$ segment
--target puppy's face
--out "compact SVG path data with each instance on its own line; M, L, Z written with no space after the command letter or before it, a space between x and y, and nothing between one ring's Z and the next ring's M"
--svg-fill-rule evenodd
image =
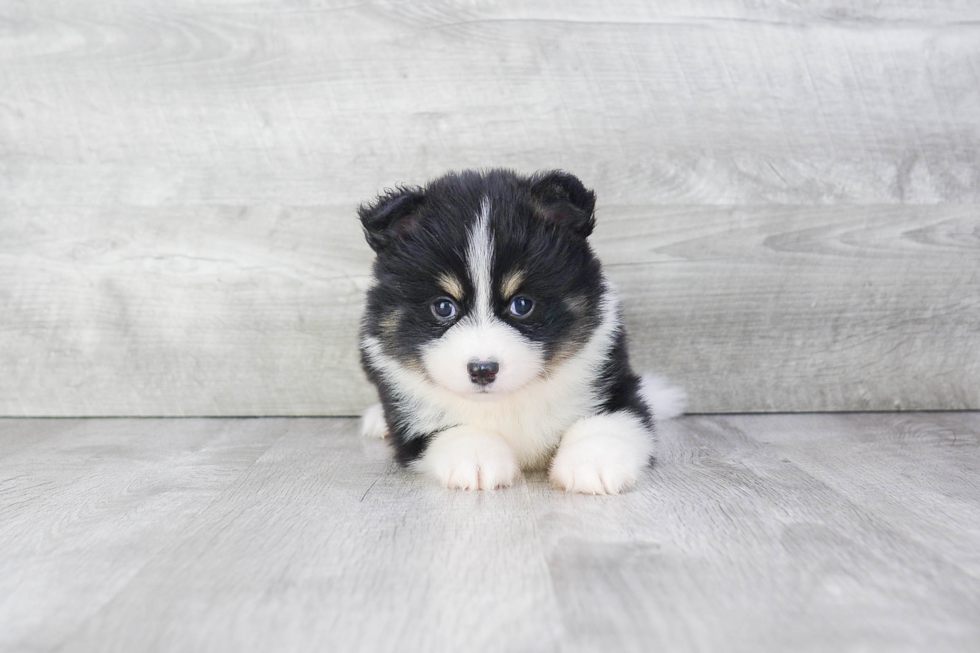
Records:
M534 381L546 377L561 361L577 352L599 322L598 305L602 293L600 268L585 240L593 226L594 195L571 175L552 173L527 178L505 171L448 175L421 189L400 189L359 210L369 244L379 253L374 268L377 284L369 293L364 335L376 339L385 354L403 368L424 375L430 382L472 400L490 400L514 393Z

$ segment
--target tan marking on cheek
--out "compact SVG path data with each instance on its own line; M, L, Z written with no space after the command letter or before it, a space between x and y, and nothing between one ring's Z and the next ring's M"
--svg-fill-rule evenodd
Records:
M407 369L414 372L421 374L425 374L424 366L421 361L412 358L402 361L401 361L403 366Z
M554 352L550 360L546 362L545 368L549 374L555 371L569 359L581 351L589 336L587 332L588 326L588 321L584 319L589 309L587 297L581 296L572 296L565 298L564 302L569 311L575 316L575 322L565 335L565 341Z
M521 269L507 273L503 278L501 286L501 295L506 300L516 293L525 278L525 273Z
M588 302L586 298L582 296L573 296L565 299L566 306L572 314L578 317L584 316L588 308Z
M582 349L582 345L575 343L566 343L559 346L553 354L550 360L545 362L545 369L548 374L555 372L568 360L576 354Z
M463 287L459 280L454 276L449 274L442 274L438 279L438 283L441 288L447 292L450 296L458 301L462 299L464 295Z
M403 309L398 308L384 315L379 322L381 328L382 336L387 339L393 339L397 333L400 322L404 312Z

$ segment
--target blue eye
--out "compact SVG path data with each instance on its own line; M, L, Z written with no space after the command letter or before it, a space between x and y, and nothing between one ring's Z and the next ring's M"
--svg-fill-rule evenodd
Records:
M454 302L447 298L441 298L432 303L431 309L434 315L441 320L448 320L454 318L457 312L457 308Z
M530 313L534 305L533 301L525 297L520 296L515 298L514 298L510 305L509 310L511 314L517 317L524 317Z

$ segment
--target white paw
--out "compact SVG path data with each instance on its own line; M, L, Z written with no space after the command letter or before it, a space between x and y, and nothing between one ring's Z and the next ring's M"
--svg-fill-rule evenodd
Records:
M519 473L519 469L513 452L504 440L498 436L469 430L464 427L456 427L439 434L428 447L417 467L435 476L447 489L488 490L513 485Z
M593 494L616 494L633 485L641 472L648 463L653 450L652 434L643 425L639 418L625 412L583 418L577 422L565 433L551 466L550 475L553 484L566 491Z
M387 425L385 420L382 406L379 402L366 408L362 415L360 425L360 433L362 437L377 439L385 439L388 435Z

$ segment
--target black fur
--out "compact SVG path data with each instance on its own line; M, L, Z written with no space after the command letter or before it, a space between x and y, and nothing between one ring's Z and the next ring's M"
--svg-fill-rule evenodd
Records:
M491 227L494 243L493 289L506 274L520 268L527 274L521 291L535 298L535 307L525 320L508 315L505 298L494 297L495 314L544 348L546 366L555 365L582 346L600 322L600 302L603 291L601 266L586 240L594 228L595 195L574 176L556 170L526 177L507 170L496 169L482 172L468 171L444 175L421 188L403 187L391 190L358 210L367 241L377 253L373 268L376 283L369 292L361 332L380 341L384 353L422 375L421 347L449 329L434 316L430 307L444 292L437 280L445 272L453 273L464 285L465 300L459 310L468 311L475 292L468 278L465 257L469 232L486 196L492 207ZM619 332L605 366L595 383L605 398L602 411L629 410L640 416L651 427L651 416L639 393L639 380L630 367L623 333ZM433 434L420 433L362 349L362 364L370 380L377 386L397 459L406 464L422 455Z

